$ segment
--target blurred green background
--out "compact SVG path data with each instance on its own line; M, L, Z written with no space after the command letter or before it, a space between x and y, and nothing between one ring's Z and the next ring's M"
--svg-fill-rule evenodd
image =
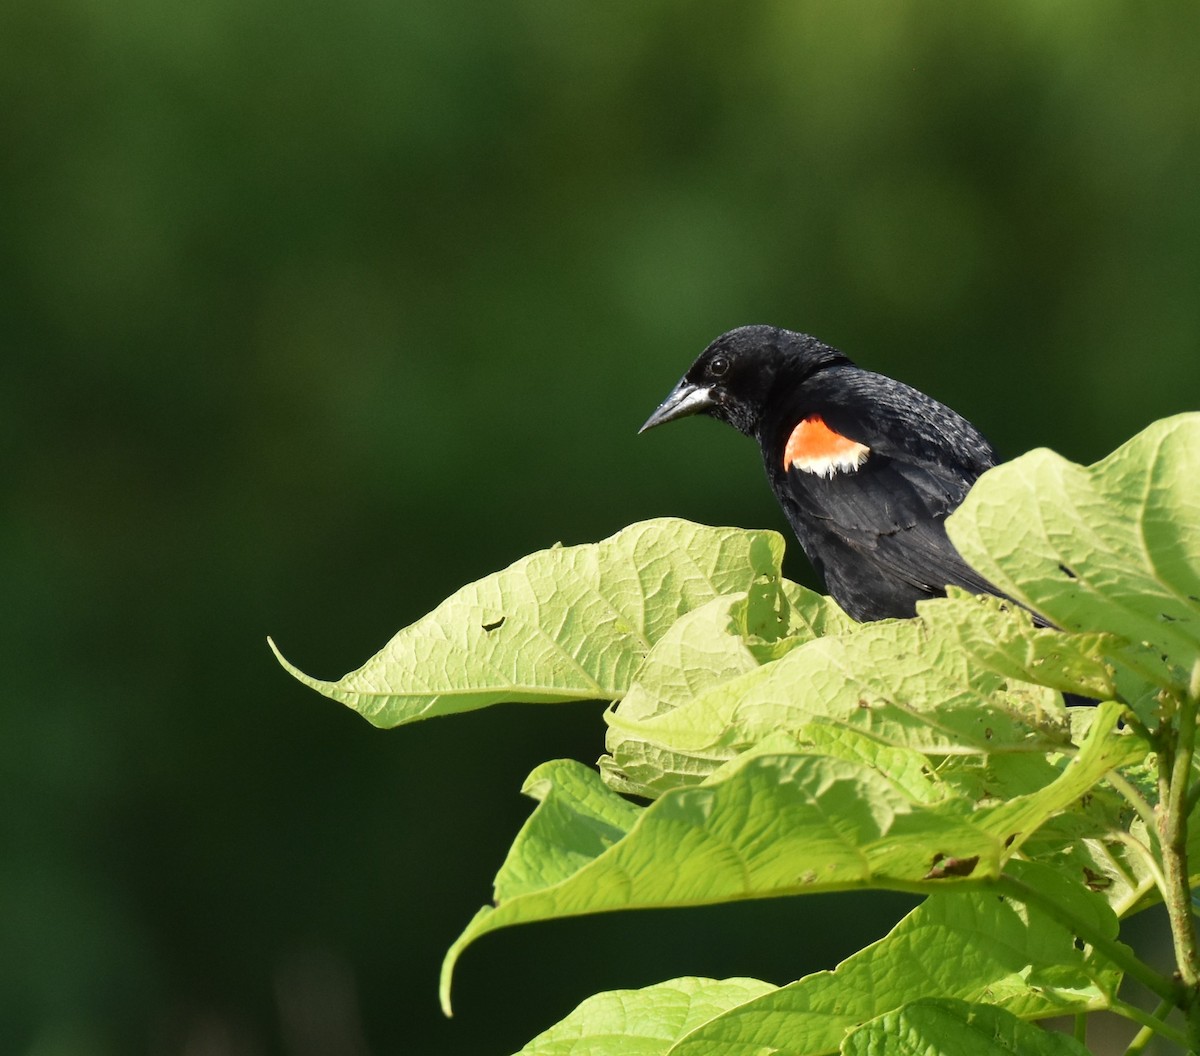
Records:
M1194 2L822 3L800 0L714 5L676 2L205 0L184 4L49 1L0 7L0 295L4 356L2 572L6 693L0 717L0 1052L31 1056L510 1053L589 994L685 974L752 975L781 983L834 963L885 932L909 902L885 895L783 901L700 912L626 914L499 933L465 955L451 1022L436 1010L440 954L490 892L490 879L530 805L517 792L526 773L546 757L596 758L602 747L601 706L509 707L384 733L290 680L265 648L268 632L305 671L334 678L459 586L555 541L588 542L650 515L783 528L752 444L711 422L693 421L637 439L636 429L708 340L737 324L766 321L808 331L956 406L1009 455L1043 444L1090 462L1155 418L1196 406L1200 382L1200 8Z

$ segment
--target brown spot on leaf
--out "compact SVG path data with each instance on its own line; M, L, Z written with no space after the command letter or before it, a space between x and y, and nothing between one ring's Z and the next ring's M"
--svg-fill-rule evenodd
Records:
M1113 883L1112 878L1096 872L1085 866L1084 865L1083 870L1085 877L1085 881L1088 888L1094 891L1102 891L1111 887Z
M932 867L923 879L941 879L949 877L965 877L971 875L979 862L979 855L966 858L947 857L940 854L934 856Z

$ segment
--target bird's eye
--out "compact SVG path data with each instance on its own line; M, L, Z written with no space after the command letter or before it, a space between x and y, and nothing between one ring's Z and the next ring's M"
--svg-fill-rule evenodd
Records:
M709 374L714 377L722 377L727 373L730 365L729 360L725 355L716 355L710 361L708 367Z

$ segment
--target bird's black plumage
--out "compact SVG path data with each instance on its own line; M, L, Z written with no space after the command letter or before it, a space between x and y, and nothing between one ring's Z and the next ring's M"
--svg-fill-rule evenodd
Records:
M964 562L946 536L944 519L960 504L977 478L998 461L995 451L974 426L951 409L908 385L859 368L840 352L809 336L770 326L747 326L728 332L708 346L642 429L698 412L728 423L758 442L771 486L802 546L833 598L852 616L860 620L913 616L917 600L943 595L950 584L978 593L998 592Z

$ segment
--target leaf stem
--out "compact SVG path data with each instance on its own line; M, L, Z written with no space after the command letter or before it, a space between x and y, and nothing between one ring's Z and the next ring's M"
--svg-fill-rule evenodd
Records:
M1160 730L1158 769L1159 801L1158 826L1166 885L1165 900L1173 939L1179 979L1183 985L1180 1006L1187 1017L1189 1038L1193 1049L1200 1050L1200 962L1191 904L1187 855L1188 803L1196 736L1197 712L1200 707L1200 661L1196 662L1188 691L1176 698L1175 723L1165 720Z
M1108 772L1105 776L1105 780L1125 799L1141 818L1151 833L1157 833L1157 825L1153 808L1147 800L1131 782L1118 772L1114 770Z
M1152 742L1153 738L1153 732L1143 723L1130 706L1126 705L1122 717L1122 722L1136 734L1148 743ZM1153 682L1155 680L1150 677L1149 681Z
M1077 936L1165 1001L1169 1000L1174 1005L1179 1005L1181 998L1180 988L1174 981L1159 973L1136 957L1128 947L1104 935L1091 924L1072 914L1056 901L1010 875L1002 874L996 885L1000 891L1022 903L1036 905L1067 925Z
M1139 1056L1154 1037L1162 1032L1162 1027L1167 1026L1164 1019L1174 1007L1173 1002L1164 999L1150 1016L1154 1023L1144 1023L1141 1030L1134 1036L1126 1050L1124 1056ZM1180 1035L1180 1044L1186 1044L1186 1040ZM1169 1026L1167 1030L1175 1030Z
M1126 1055L1142 1052L1152 1036L1157 1035L1174 1042L1190 1053L1195 1051L1190 1042L1183 1032L1165 1022L1161 1017L1162 1010L1174 1007L1174 1002L1164 1000L1154 1014L1150 1014L1120 999L1114 999L1110 1007L1111 1011L1141 1025L1143 1029L1136 1034L1127 1050Z

